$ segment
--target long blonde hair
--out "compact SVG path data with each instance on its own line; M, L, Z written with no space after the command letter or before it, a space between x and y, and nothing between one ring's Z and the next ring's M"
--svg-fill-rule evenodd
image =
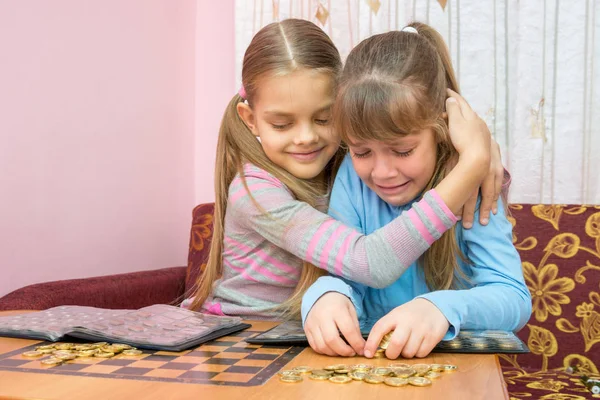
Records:
M435 170L425 190L435 187L447 174L451 161L457 154L449 137L447 124L443 114L447 97L446 88L460 92L446 45L439 33L426 24L415 22L408 25L418 32L394 31L373 36L363 41L350 52L343 71L333 112L334 126L344 142L373 140L389 142L415 131L432 128L437 138L437 156ZM426 283L430 290L439 290L457 286L455 275L464 277L456 257L465 258L457 244L454 227L444 233L424 254L419 261L424 273Z
M299 201L303 201L314 207L318 199L326 194L343 155L341 148L325 168L325 181L301 180L273 163L265 154L259 142L239 116L237 110L238 103L246 100L251 108L258 92L260 79L288 74L299 69L307 69L328 74L331 78L335 90L342 66L341 58L337 49L328 36L318 27L309 21L297 19L289 19L267 25L255 35L245 53L242 70L242 81L246 94L245 99L238 94L234 96L228 105L221 123L217 147L215 170L215 195L214 222L212 242L206 268L196 282L192 309L199 309L212 291L213 285L222 273L222 259L224 232L224 222L228 198L228 189L236 174L240 175L250 196L243 172L244 163L250 163L268 172L285 184ZM325 272L305 262L300 280L292 296L280 307L280 311L290 316L298 316L302 293L320 276ZM251 197L256 207L264 212L255 199Z

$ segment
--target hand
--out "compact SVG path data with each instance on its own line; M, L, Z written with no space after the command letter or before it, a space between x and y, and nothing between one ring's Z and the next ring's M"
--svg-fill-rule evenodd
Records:
M417 298L394 309L376 323L370 333L364 349L364 355L369 358L374 355L383 336L389 332L393 331L386 353L387 359L396 359L400 354L405 358L426 357L441 340L449 329L449 323L440 310L432 303L425 299Z
M355 308L351 301L345 295L335 292L329 292L319 298L310 311L305 321L304 328L307 338L312 349L318 353L333 356L346 356L350 357L358 354L362 355L365 342L362 336ZM349 344L349 346L340 336L340 332Z
M492 139L490 152L491 156L491 161L488 173L481 184L481 200L479 212L479 221L481 225L488 225L490 209L494 215L497 213L498 199L501 193L504 176L504 168L501 159L500 147L496 141ZM468 201L466 202L462 211L462 226L467 229L471 228L473 223L476 204L479 192L479 188L472 195Z
M452 143L459 154L459 160L466 156L471 157L476 157L486 161L485 165L488 166L490 159L490 146L491 136L487 125L471 108L464 98L452 90L447 90L449 97L446 101L446 107L448 118L449 132Z

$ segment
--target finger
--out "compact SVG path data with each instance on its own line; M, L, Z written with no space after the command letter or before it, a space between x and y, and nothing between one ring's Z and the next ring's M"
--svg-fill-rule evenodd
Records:
M483 182L481 188L482 197L480 207L480 216L479 218L481 225L487 225L489 221L489 214L495 200L495 174L492 170L486 177Z
M404 358L413 358L416 354L418 350L419 350L424 339L424 335L416 332L412 331L405 345L401 352L401 353Z
M329 325L325 325L323 328L325 342L329 348L333 350L338 355L347 357L354 356L356 353L353 348L346 343L341 337L339 331L345 336L347 334L351 336L354 325L349 315L350 314L343 313L335 320L335 324Z
M433 349L439 342L440 341L433 337L433 335L428 335L422 342L419 349L417 351L415 355L415 357L422 358L426 357L430 354Z
M497 214L498 199L501 194L502 190L502 185L504 177L504 169L502 165L501 155L500 148L498 144L495 140L492 140L492 155L496 155L495 159L496 159L495 163L496 165L495 169L494 200L492 204L492 211L494 215Z
M448 126L460 126L463 124L465 119L462 114L460 107L456 99L450 96L446 101L446 109L448 116Z
M305 334L307 338L309 345L312 349L316 351L316 347L314 339L311 331L309 330L305 330Z
M362 355L364 351L365 341L361 333L360 326L356 312L354 306L349 306L348 309L349 309L348 320L344 322L340 321L338 325L341 332L348 343L352 348L356 354Z
M337 352L336 354L328 345L327 341L326 334L323 329L323 327L319 326L319 335L315 337L317 344L317 348L319 349L319 353L331 356L337 356Z
M474 216L476 205L478 194L478 190L476 190L465 204L463 208L462 217L462 224L464 228L469 229L473 226Z
M390 342L386 351L386 357L389 359L396 359L400 355L406 344L409 338L411 333L409 329L406 329L397 327L394 332L390 340Z
M392 319L387 319L384 317L377 322L373 327L369 334L367 341L364 348L364 357L370 358L374 355L384 335L393 329Z
M466 100L459 94L451 89L447 89L448 95L456 100L460 108L462 114L465 119L472 119L477 117L477 115L472 109Z

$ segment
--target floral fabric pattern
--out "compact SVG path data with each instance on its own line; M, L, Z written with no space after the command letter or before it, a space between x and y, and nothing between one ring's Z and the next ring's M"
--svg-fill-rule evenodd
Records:
M532 296L532 315L528 324L517 335L528 344L531 353L516 355L499 355L511 400L530 399L584 399L596 397L581 382L580 375L598 376L600 364L600 206L534 205L511 205L509 219L513 225L513 241L521 256L524 276Z

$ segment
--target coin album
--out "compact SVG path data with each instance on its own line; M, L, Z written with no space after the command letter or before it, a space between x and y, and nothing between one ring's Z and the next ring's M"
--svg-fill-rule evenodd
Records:
M454 339L440 342L433 350L435 352L458 353L528 353L529 349L513 332L496 330L461 330ZM253 344L274 345L307 345L308 343L300 321L286 321L267 331L246 339L246 342ZM368 338L368 332L362 332L364 338Z
M243 323L240 317L225 317L204 314L169 305L158 304L135 310L117 310L78 306L61 306L48 309L43 311L0 317L0 336L4 336L55 341L65 341L70 337L93 341L103 341L126 344L141 348L170 351L181 351L200 344L247 328L252 325Z

